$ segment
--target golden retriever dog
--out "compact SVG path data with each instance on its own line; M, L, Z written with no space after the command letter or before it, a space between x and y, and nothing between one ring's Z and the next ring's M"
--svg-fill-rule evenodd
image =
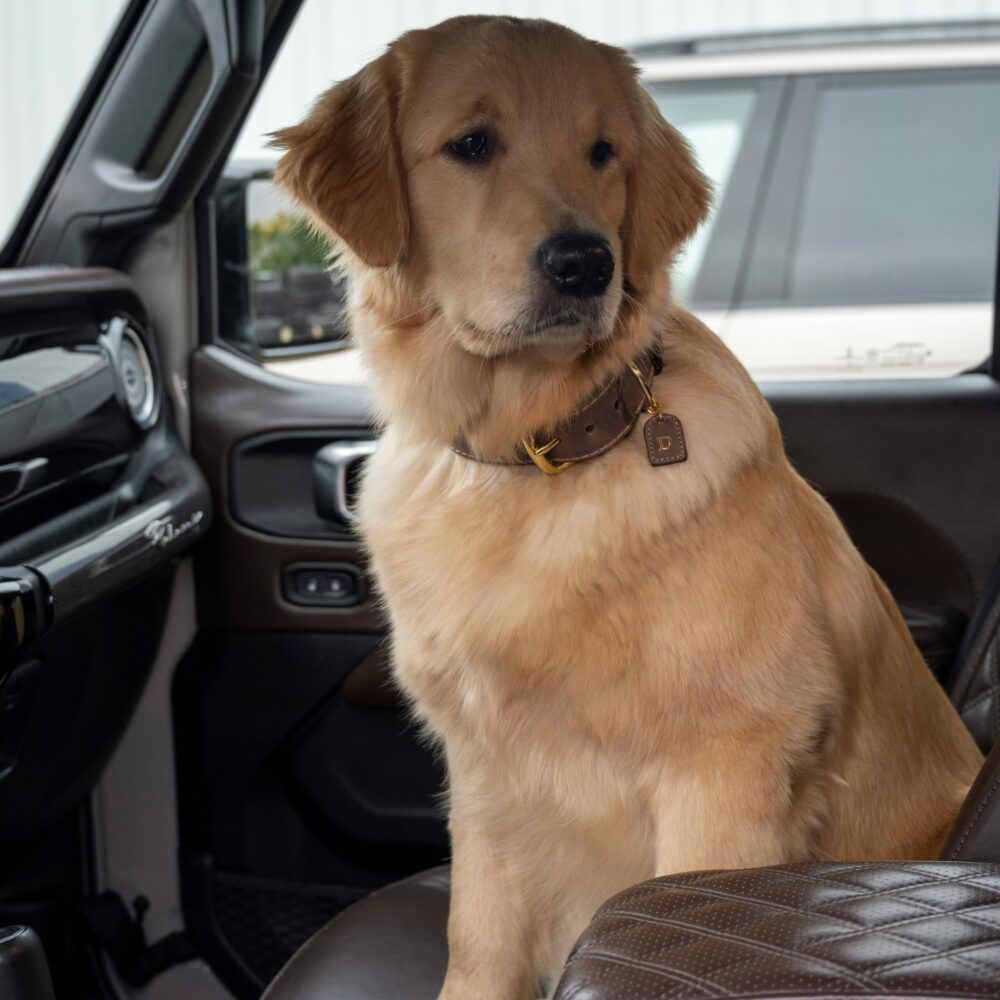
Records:
M665 873L825 859L933 858L981 762L981 755L923 661L887 589L858 554L832 510L789 466L774 415L746 371L714 334L670 299L671 258L704 218L711 195L689 149L639 84L627 54L545 21L463 16L401 37L382 56L320 97L306 120L274 137L284 152L275 176L333 242L349 278L352 333L370 371L384 433L366 471L358 507L361 529L391 624L395 677L447 760L453 876L445 1000L521 1000L552 988L573 941L604 898L634 882ZM558 438L587 433L605 442L573 460L557 460ZM604 406L612 397L624 429L610 434ZM578 425L594 399L599 413L585 428Z

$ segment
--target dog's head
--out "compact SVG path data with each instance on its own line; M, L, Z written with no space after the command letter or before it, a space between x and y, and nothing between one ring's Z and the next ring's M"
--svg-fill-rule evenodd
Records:
M386 270L418 291L420 303L442 318L441 328L468 353L499 358L538 347L550 354L559 345L571 358L612 339L622 311L665 287L667 263L705 215L710 192L685 143L638 83L628 55L548 22L495 17L464 17L403 36L381 57L322 96L304 121L275 135L275 143L286 150L275 175L356 266Z

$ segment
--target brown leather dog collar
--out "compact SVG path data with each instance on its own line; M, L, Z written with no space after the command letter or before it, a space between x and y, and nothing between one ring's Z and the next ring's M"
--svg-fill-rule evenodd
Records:
M651 463L655 465L670 464L687 459L682 430L676 418L662 412L651 393L650 382L662 367L658 354L649 352L629 364L623 372L600 389L577 411L547 436L531 435L520 442L513 459L487 459L473 453L467 441L461 436L452 445L453 451L467 458L498 464L535 465L548 475L558 474L576 463L603 455L629 435L643 410L650 413L657 424L664 424L664 433L656 435L645 434ZM654 458L656 448L663 453Z

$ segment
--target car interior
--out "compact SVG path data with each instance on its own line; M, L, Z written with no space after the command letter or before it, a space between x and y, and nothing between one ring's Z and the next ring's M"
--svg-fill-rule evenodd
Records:
M448 834L441 806L446 774L392 684L378 594L352 527L351 503L360 467L377 439L367 387L294 380L235 345L253 293L239 218L248 176L234 185L228 153L300 6L300 0L199 0L188 4L131 0L0 258L0 929L0 996L14 1000L114 997L428 998L438 995L447 955ZM1000 749L991 753L939 861L854 864L819 861L776 869L679 874L634 887L605 904L577 946L554 997L744 996L1000 996ZM764 382L794 466L832 505L863 555L890 588L920 649L986 754L1000 731L1000 360L993 358L952 378ZM170 979L194 964L215 992ZM143 809L161 791L174 811Z

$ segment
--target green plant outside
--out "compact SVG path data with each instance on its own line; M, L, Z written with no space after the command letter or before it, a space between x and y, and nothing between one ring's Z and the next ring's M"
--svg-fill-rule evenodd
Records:
M326 241L310 229L303 216L291 213L281 213L266 221L252 223L248 229L250 266L254 272L269 271L281 273L288 267L306 265L325 267L330 263L330 252Z

